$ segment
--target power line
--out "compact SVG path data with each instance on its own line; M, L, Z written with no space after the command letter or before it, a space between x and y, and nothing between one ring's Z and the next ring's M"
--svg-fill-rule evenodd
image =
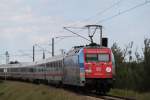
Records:
M66 38L75 37L79 37L77 36L58 36L54 38Z
M92 16L88 18L78 22L82 22L87 21L91 19L92 19L92 18L102 14L111 9L120 3L121 3L122 0L120 0L116 2L103 10ZM80 37L89 41L88 39L80 35L80 36L79 35L79 34L76 33L83 31L84 28L85 30L85 27L80 28L82 27L64 27L64 29L68 30L65 28L79 29L81 29L81 30L75 33L75 32L69 30L67 31L70 31L72 33Z
M98 24L101 22L107 21L112 19L118 16L128 12L137 8L143 6L148 3L150 3L150 1L148 0L144 0L146 1L135 6L125 10L124 10L120 12L119 10L119 13L113 15L103 19L95 23ZM98 15L100 15L111 9L120 3L122 0L119 0L119 1L113 4L107 8L103 10L100 12L99 12L95 15L84 20L82 21L87 21L94 17ZM66 27L69 28L79 29L78 27ZM84 30L79 30L81 31L75 32L77 33L82 31ZM80 29L84 29L85 28L80 28ZM70 32L72 32L71 30ZM80 20L80 22L81 22L81 21ZM84 39L85 39L85 38L84 37Z
M128 12L135 9L145 5L149 3L150 3L150 1L146 0L146 1L135 6L128 9L122 11L118 13L103 19L95 23L98 24L101 22L104 22L112 19L118 16Z
M61 41L67 38L78 37L80 36L57 36L54 38L56 38L54 42L56 44L57 44ZM60 39L58 40L56 42L56 39Z
M107 11L111 9L120 3L121 3L122 0L118 0L120 1L116 2L110 6L101 11L94 15L84 20L85 21L87 21L93 18L94 17L99 16L97 15L101 15Z
M43 52L43 50L49 53L52 53L50 51L45 48L41 47L39 44L35 44L35 46L41 49L42 49Z
M99 15L101 15L106 12L108 11L123 1L124 0L120 0L114 3L108 7L104 9L103 10L98 12L94 15L83 20L78 21L80 22L83 22L88 21ZM69 25L70 26L75 26L76 22L75 24ZM70 27L71 28L77 28L79 27ZM80 30L81 29L83 28L80 28ZM81 30L81 31L82 31L83 30ZM68 28L69 28L69 27L68 27Z
M77 34L77 33L70 30L66 27L64 27L64 29L80 37L86 40L92 42L90 40L81 35Z

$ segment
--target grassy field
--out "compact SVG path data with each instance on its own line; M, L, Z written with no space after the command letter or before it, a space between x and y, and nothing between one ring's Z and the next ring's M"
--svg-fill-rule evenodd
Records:
M0 100L92 100L94 99L84 96L82 96L78 94L59 88L56 88L44 85L38 85L27 83L11 81L3 81L5 82L0 82Z
M150 100L150 93L140 93L133 91L126 90L112 89L109 94L112 95L119 96L128 97L138 100Z
M30 83L19 82L13 81L0 81L0 100L95 100L95 98L91 98L87 96L85 96L72 92L65 90L61 88L57 88L45 85L37 85ZM150 93L139 93L132 91L122 90L116 89L112 89L109 94L112 95L118 96L131 97L136 99L137 100L150 100Z

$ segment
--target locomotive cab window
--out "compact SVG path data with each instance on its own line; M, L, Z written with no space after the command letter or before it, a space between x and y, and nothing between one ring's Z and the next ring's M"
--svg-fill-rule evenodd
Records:
M86 54L86 59L85 57L86 62L109 62L110 61L109 54L104 54L100 53L102 54Z
M85 58L86 62L97 62L98 60L98 55L96 54L86 54L86 60Z
M98 54L98 61L103 62L109 62L110 58L109 60L109 54Z

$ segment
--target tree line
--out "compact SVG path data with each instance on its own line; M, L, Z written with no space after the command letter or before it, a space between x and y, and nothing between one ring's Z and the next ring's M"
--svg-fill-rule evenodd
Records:
M137 50L133 52L132 48L133 44L133 42L131 42L124 48L119 47L117 43L114 43L111 48L115 58L116 66L116 72L114 88L125 89L133 90L142 92L141 91L145 92L146 91L150 91L150 39L148 38L147 37L144 41L144 48L142 48L142 54L140 54ZM133 59L133 55L134 53L134 57Z

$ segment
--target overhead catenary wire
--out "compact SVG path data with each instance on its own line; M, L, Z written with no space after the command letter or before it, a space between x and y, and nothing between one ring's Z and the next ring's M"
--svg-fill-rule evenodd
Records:
M48 53L52 53L50 51L42 47L38 44L35 44L35 46L36 46L41 49L43 49L40 51L44 51L43 50L47 52Z
M97 22L95 24L98 24L102 22L105 22L125 13L129 12L137 8L141 7L149 3L150 3L150 0L145 0L145 2L142 2L143 3L138 4L130 8L129 8L122 11L119 11L117 14L114 14L115 15L110 16L103 19ZM112 8L121 2L121 0L119 0L119 1L112 5L113 5L103 10L104 12L98 13L98 14L101 14L104 13L106 11ZM75 28L75 27L68 27L66 28L64 27L64 29L68 30L69 31L74 34L75 33L76 35L79 35L79 34L77 34L79 32L83 31L83 30L81 30L77 32L76 33L72 31L67 29L67 28ZM85 39L85 37L82 36L83 39ZM86 18L85 20L87 20ZM83 28L80 28L83 29ZM78 28L78 27L77 27ZM94 33L95 34L95 33ZM81 35L80 35L81 36ZM87 40L87 39L86 40ZM89 41L89 40L88 41Z
M118 16L128 12L135 9L145 5L149 3L150 3L150 0L145 0L145 1L135 6L125 10L121 11L120 11L116 14L113 15L100 20L101 21L99 21L94 24L99 24L99 23L107 21L112 19ZM99 12L95 15L94 16L100 15L111 9L118 4L121 3L122 0L119 0L119 1L115 3L109 7L100 12ZM90 17L84 20L85 21L90 20L92 17ZM79 32L83 31L81 30L79 31L77 32ZM74 27L69 27L72 28L76 28Z
M80 36L56 36L55 38L60 40L54 41L55 45L56 44L63 40L67 38L78 37Z
M78 21L78 23L81 22L89 21L95 17L103 14L110 10L114 7L122 2L124 0L120 0L107 7L101 11L99 11L94 15L82 20ZM75 24L69 25L68 29L69 28L79 29L79 28L80 27L74 27L76 23ZM81 28L81 26L80 29L83 29L85 28ZM81 31L82 31L83 30L81 30Z
M72 25L71 25L67 27L64 27L64 29L69 31L74 34L80 37L89 41L91 41L81 35L77 34L79 32L84 31L82 30L86 28L84 27L72 27ZM102 14L111 9L120 3L121 3L122 0L120 0L116 2L111 5L103 10L92 16L88 18L81 21L80 22L88 21L88 20L92 19L92 18ZM82 29L76 32L76 33L72 31L67 29L68 28L77 29ZM95 35L95 32L94 33Z
M111 5L103 10L92 16L84 20L85 21L87 21L97 16L102 15L102 14L107 12L107 11L111 9L122 2L124 0L120 0L116 2Z
M146 0L146 1L136 5L135 6L122 11L118 12L118 13L103 19L95 23L98 24L99 24L99 23L107 21L112 19L118 16L133 10L137 8L141 7L149 3L150 3L150 1L148 0Z
M92 42L90 40L81 35L77 34L77 33L72 31L65 27L64 28L64 29L80 37L86 40Z

